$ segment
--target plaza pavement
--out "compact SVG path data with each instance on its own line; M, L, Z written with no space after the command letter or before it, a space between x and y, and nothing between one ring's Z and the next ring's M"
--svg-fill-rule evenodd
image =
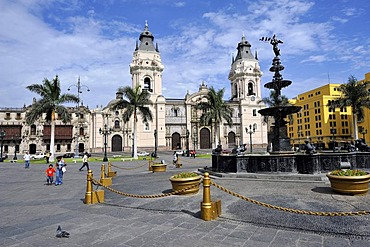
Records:
M101 204L87 205L83 203L86 189L86 171L78 172L79 164L68 164L63 186L47 186L44 173L47 165L31 165L29 169L25 169L23 163L0 163L0 246L185 246L241 246L266 247L281 246L285 247L346 246L370 246L370 216L329 217L301 215L279 211L252 204L230 195L212 186L211 191L212 199L222 199L222 216L213 221L203 221L200 217L200 203L202 199L202 191L193 196L173 196L156 199L145 199L125 197L105 190L105 202ZM240 178L226 174L221 178L212 177L212 181L240 194L262 202L285 207L315 211L349 211L370 210L369 196L346 196L333 194L323 174L315 177L323 178L323 181L314 181L292 175L290 179L286 177L248 177ZM120 191L140 195L159 194L170 192L171 186L168 177L181 171L197 171L200 167L211 166L209 159L180 157L183 167L178 169L169 164L166 173L149 173L146 161L129 161L112 163L122 169L114 168L118 175L114 178L112 187ZM56 230L58 225L70 233L70 238L56 238ZM97 180L100 175L101 162L89 162ZM160 157L170 163L172 153L162 153Z

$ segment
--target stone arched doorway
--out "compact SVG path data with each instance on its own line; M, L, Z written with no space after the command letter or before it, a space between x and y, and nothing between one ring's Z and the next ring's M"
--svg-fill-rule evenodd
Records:
M29 147L29 154L35 154L36 152L36 144L30 144Z
M84 143L79 143L78 148L78 152L81 154L85 152L85 150Z
M235 133L233 132L229 132L228 135L228 147L231 148L235 147L236 145Z
M210 133L209 129L205 128L202 128L200 131L200 149L207 149L211 148L211 142Z
M180 134L176 132L177 133L173 133L172 136L172 150L181 149L181 141Z
M114 135L112 138L112 149L113 153L115 151L123 151L122 146L122 137L119 135Z

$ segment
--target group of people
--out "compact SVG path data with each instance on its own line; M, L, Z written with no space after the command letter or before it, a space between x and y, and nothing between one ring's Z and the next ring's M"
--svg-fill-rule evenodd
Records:
M64 160L63 157L58 157L56 162L54 166L51 164L48 165L48 167L45 172L47 177L47 185L53 185L53 181L56 186L64 184L63 183L63 175L66 171L66 167L67 165ZM83 158L83 164L79 170L80 172L85 167L89 170L88 158L89 156L87 152L85 152ZM27 152L26 152L23 158L24 158L25 164L25 168L29 168L30 166L31 155ZM49 163L50 154L48 151L46 157L47 163ZM54 174L55 176L55 183L54 180Z
M67 165L64 160L63 158L58 158L57 163L56 161L54 168L52 164L49 164L49 166L47 170L46 168L47 184L48 185L53 185L54 175L55 173L55 183L54 183L56 186L64 184L63 183L63 176L66 171L66 167Z
M54 180L54 173L55 175L55 185L62 185L63 183L63 176L66 171L66 167L67 165L62 157L58 157L57 162L56 161L54 168L52 164L49 164L49 165L45 172L46 172L47 180L47 185L52 185ZM88 153L86 152L83 157L83 164L81 168L78 170L81 171L85 166L89 171L88 157Z

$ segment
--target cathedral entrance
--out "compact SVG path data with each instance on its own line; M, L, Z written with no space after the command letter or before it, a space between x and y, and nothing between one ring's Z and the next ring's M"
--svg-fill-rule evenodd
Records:
M173 133L172 136L172 150L181 149L181 143L180 134L178 133Z
M116 151L120 151L124 150L122 148L122 137L119 135L114 135L112 138L112 152Z
M207 149L211 148L211 142L210 133L209 129L205 128L202 128L200 131L200 149Z
M29 147L29 154L35 154L36 152L36 144L30 144Z
M78 151L81 155L82 152L83 154L85 150L84 143L79 143L78 147Z
M236 146L235 133L233 132L229 132L228 137L228 147L231 148L235 147Z

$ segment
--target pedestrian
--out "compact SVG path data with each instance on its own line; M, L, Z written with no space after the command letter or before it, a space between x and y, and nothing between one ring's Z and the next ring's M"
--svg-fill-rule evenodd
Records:
M63 167L65 168L66 165L63 159L64 158L59 157L57 161L55 166L56 174L56 179L55 183L56 187L58 185L62 185L63 183Z
M82 170L86 165L87 171L91 169L89 169L88 158L88 154L89 153L85 152L83 158L82 163L83 161L83 164L79 170L79 171L83 171Z
M177 153L175 152L177 151L174 151L173 158L173 164L176 168L177 167L178 157Z
M51 152L46 152L45 159L46 157L46 163L49 163L50 153Z
M29 153L27 151L24 156L25 164L25 168L29 168L30 164L30 160L31 158Z
M196 152L195 150L191 150L190 153L192 158L193 157L195 160Z
M49 166L47 170L46 168L47 184L47 185L51 185L53 183L53 179L55 171L55 169L54 169L52 164L49 164Z

